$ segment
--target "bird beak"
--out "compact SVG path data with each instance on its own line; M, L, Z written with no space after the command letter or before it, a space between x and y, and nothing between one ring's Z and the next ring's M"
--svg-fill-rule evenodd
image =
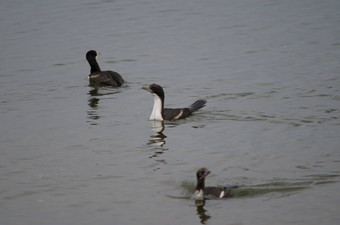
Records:
M151 89L148 87L141 87L141 89L145 90L151 93L152 93Z
M205 171L204 176L205 177L209 175L211 171Z

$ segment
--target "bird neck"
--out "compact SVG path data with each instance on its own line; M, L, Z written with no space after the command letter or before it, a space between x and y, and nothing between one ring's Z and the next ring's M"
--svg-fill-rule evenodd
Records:
M92 57L88 59L88 61L90 65L91 69L90 72L93 73L100 72L101 70L97 61L96 58Z
M154 103L152 112L149 119L152 120L164 121L163 120L163 113L164 103L164 99L161 99L157 94L153 93Z
M196 191L204 190L205 184L205 179L203 178L199 179L199 177L197 180Z

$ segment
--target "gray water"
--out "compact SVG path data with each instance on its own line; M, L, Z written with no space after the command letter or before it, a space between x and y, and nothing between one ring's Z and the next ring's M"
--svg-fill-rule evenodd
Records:
M0 225L27 224L71 225L139 224L335 224L339 223L340 153L339 149L340 127L340 0L296 0L280 1L256 0L169 1L161 0L132 1L89 0L43 1L3 0L0 9L1 50L0 57L0 117L1 121L0 150ZM155 82L163 85L166 95L166 107L187 106L199 98L207 98L207 106L188 119L164 124L164 129L160 134L157 125L148 120L153 104L152 96L139 87ZM190 197L195 185L195 172L203 165L212 171L207 180L208 185L238 184L239 188L230 199L207 200L204 205L197 205ZM90 48L102 53L98 58L101 69L119 71L127 82L121 89L101 88L97 90L88 86L89 65L85 59L85 54Z

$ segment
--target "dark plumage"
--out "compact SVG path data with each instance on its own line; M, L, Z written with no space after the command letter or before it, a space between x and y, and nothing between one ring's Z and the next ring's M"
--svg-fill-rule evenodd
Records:
M194 199L200 200L204 199L207 196L212 196L216 198L219 198L230 197L230 193L233 188L237 188L236 184L232 186L218 187L205 187L205 177L209 175L210 171L206 168L202 167L204 168L199 169L196 174L197 182L195 192L193 196Z
M165 97L163 89L160 85L154 83L154 84L149 85L149 87L143 87L141 88L148 91L153 95L154 99L154 104L152 112L150 116L150 120L174 120L183 119L187 117L193 113L194 112L204 107L205 106L207 101L202 99L203 100L198 100L188 107L186 108L164 108L164 101Z
M89 81L91 85L98 86L104 86L121 87L124 82L124 81L120 74L116 72L112 71L101 71L101 70L96 59L97 55L97 51L91 50L87 52L86 57L87 60L90 65L91 68L89 76Z

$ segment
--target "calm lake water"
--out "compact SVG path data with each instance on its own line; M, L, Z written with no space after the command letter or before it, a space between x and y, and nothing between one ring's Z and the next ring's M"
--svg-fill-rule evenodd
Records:
M0 150L0 224L98 225L201 224L241 225L252 224L337 224L340 219L340 147L340 0L296 0L280 1L258 0L167 1L163 0L116 0L75 0L45 1L3 0L0 9L1 50L0 57L0 117L1 121ZM167 107L187 106L199 98L207 98L207 106L188 119L164 124L164 130L159 132L160 124L154 124L148 120L153 102L151 95L139 87L156 82L165 88ZM204 205L197 205L190 197L194 189L196 170L204 166L212 171L207 180L208 185L236 184L240 186L231 199L207 200ZM102 53L98 58L101 68L119 72L127 82L121 89L101 88L97 90L88 86L89 65L85 59L85 54L90 48Z

